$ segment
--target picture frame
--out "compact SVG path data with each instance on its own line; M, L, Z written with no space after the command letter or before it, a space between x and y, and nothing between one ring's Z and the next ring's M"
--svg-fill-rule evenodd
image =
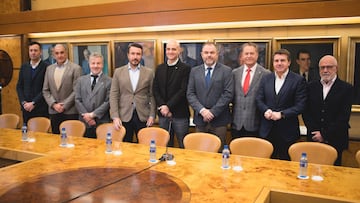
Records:
M224 64L234 69L239 67L243 64L240 63L240 58L239 56L241 52L241 47L244 43L248 42L252 42L258 45L259 53L258 59L257 63L264 67L265 68L269 69L270 65L269 63L271 60L271 39L245 39L247 40L241 39L214 39L215 43L218 45L219 53L219 62Z
M310 52L311 58L311 63L310 68L318 68L318 63L321 58L325 55L332 55L337 58L339 58L339 37L318 38L314 37L315 38L299 38L287 39L289 38L283 39L276 39L276 44L274 52L281 48L287 49L291 54L291 61L290 70L295 71L299 68L296 62L297 52L301 50L306 50Z
M202 46L208 40L178 40L180 44L181 49L179 57L182 62L187 64L193 67L203 64L203 61L201 55ZM166 53L166 45L167 41L163 41L162 44L162 48L163 60L164 64L167 60Z
M349 38L348 55L348 64L348 76L347 81L354 86L354 98L352 107L352 111L356 112L360 112L360 37L351 37Z
M109 43L107 42L94 42L90 43L77 43L71 44L71 53L70 55L72 56L71 60L82 67L82 74L85 75L90 73L90 70L88 64L88 57L91 53L96 52L100 53L104 56L104 61L103 74L110 76L112 72L110 65L110 52Z
M43 61L47 62L48 64L52 64L56 63L56 61L52 54L54 46L58 43L41 43L41 49L42 53L41 57Z
M129 44L134 43L138 43L142 45L143 47L143 56L141 62L141 64L147 67L151 68L155 68L156 64L156 52L156 40L135 40L133 41L114 41L113 62L115 68L117 68L125 65L128 64L128 60L127 53Z

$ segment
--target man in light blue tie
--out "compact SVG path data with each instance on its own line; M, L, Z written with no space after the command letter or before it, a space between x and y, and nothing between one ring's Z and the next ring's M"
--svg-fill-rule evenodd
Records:
M214 43L208 42L203 45L201 55L204 62L202 65L192 68L189 78L187 93L187 98L194 112L194 124L195 122L197 132L205 132L217 135L222 141L222 149L224 144L226 144L226 138L227 126L231 121L231 116L229 106L233 96L233 89L232 69L229 67L219 63L217 63L218 59L218 50Z

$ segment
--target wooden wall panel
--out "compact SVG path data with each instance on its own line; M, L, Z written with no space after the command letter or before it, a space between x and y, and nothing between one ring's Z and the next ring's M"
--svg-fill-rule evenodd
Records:
M1 49L7 52L11 58L13 63L14 69L12 78L10 82L7 86L3 88L1 93L2 99L2 112L5 113L14 113L22 117L21 114L20 106L17 95L16 90L16 86L18 78L19 70L20 67L22 63L21 58L22 58L21 53L21 37L19 36L12 36L8 37L0 37L0 49ZM21 121L22 123L22 118Z
M18 13L20 12L20 0L1 0L0 4L0 8L1 14Z
M202 1L184 0L180 3L176 1L148 0L133 1L118 3L60 9L24 12L17 14L0 15L0 34L21 34L35 32L42 32L57 31L114 28L147 26L170 25L200 23L225 22L263 20L296 19L303 18L345 17L354 16L360 16L360 9L357 8L358 0L307 1L280 1L260 1L250 4L248 0L244 2L232 0L208 1L205 5Z

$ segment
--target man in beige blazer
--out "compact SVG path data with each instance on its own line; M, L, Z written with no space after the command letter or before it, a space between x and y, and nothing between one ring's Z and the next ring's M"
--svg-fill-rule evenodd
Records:
M75 83L77 79L81 74L81 67L78 65L69 61L68 58L68 51L66 45L61 44L57 44L54 48L54 52L53 53L57 63L48 66L45 75L43 89L43 95L49 107L49 111L51 122L52 129L52 133L59 134L60 132L59 127L60 123L66 120L78 120L78 112L75 106L75 94L73 90Z
M141 45L136 43L133 43L128 46L128 51L127 56L130 63L115 70L110 91L110 115L113 120L114 126L118 129L123 125L127 131L124 140L126 142L132 142L134 131L137 134L140 129L153 124L155 116L155 112L156 106L152 91L154 73L152 69L142 66L140 63L142 57L143 49Z

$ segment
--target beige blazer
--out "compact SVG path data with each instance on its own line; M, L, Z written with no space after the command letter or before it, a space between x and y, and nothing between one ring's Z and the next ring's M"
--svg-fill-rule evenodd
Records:
M141 65L140 71L139 80L135 91L133 91L131 83L129 74L128 65L126 65L116 69L114 73L110 93L110 114L111 118L120 118L124 122L128 122L131 120L135 103L136 108L139 118L142 122L146 122L150 116L155 117L156 106L152 91L153 87L153 83L154 73L152 69L142 66Z
M75 94L73 90L75 86L76 81L81 74L82 70L80 66L69 61L65 64L65 69L64 73L59 90L56 87L55 82L54 75L56 64L53 64L47 67L44 80L43 89L43 95L49 107L49 114L58 114L51 106L55 103L64 103L64 107L65 109L64 114L77 114L78 112L75 106Z

